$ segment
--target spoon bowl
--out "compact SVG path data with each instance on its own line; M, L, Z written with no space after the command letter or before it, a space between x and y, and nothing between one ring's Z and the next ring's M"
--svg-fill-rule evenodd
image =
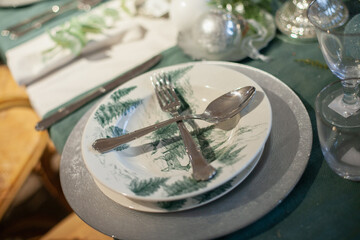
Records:
M256 91L255 87L247 86L248 87L239 88L229 92L217 98L211 102L209 104L203 113L199 115L195 114L191 116L192 119L199 119L204 120L210 123L218 123L226 120L231 118L240 112L243 108L247 106L248 103ZM190 119L190 116L189 117L185 119Z

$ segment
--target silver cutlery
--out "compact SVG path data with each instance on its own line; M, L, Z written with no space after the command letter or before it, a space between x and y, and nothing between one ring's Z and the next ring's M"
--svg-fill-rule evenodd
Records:
M101 2L101 0L79 0L75 1L70 1L62 5L54 5L47 11L41 13L31 18L25 20L8 28L1 31L1 36L9 36L10 39L15 39L20 37L24 35L32 30L40 28L43 24L68 11L73 10L77 10L88 11L94 6Z
M206 160L203 156L186 127L183 121L176 121L178 127L185 146L186 152L190 160L193 172L192 174L195 180L200 181L208 180L212 178L216 173L216 169L211 166ZM179 117L178 109L181 107L181 103L177 96L173 87L170 83L167 74L156 74L152 81L159 104L161 108L164 112L168 112L173 117Z
M256 89L254 88L256 87L248 86L247 87L239 88L231 91L217 98L210 103L202 114L194 114L180 115L176 117L155 124L129 133L124 135L112 138L103 138L95 140L93 144L93 148L101 153L107 152L123 144L134 140L151 132L175 122L180 121L191 119L198 119L206 121L210 123L216 124L229 119L241 112L241 110L245 108L255 93Z
M36 124L35 129L39 131L47 129L48 127L62 119L89 102L94 99L110 91L129 80L141 74L148 70L155 65L162 59L162 55L158 54L140 65L130 70L124 74L117 78L100 87L95 89L87 94L83 97L71 104L60 108L58 110Z

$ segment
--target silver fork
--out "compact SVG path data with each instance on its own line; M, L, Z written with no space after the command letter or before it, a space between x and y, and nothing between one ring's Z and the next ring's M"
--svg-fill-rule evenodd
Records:
M216 174L216 170L206 161L183 122L178 120L177 125L179 129L185 146L186 152L190 160L192 166L193 174L194 179L199 181L202 180L209 180ZM164 73L160 73L162 74L157 74L150 78L155 89L156 95L160 106L163 111L170 113L172 117L176 117L179 115L178 110L180 108L181 104L180 100L179 100L171 83L170 83L168 75Z

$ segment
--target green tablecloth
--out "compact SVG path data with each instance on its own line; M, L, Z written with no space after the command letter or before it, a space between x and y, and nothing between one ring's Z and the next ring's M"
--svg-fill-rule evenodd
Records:
M301 60L308 59L325 63L317 43L292 43L276 38L262 52L273 59L268 63L246 59L240 62L241 63L261 69L275 76L288 85L302 100L310 116L314 132L313 147L308 165L302 177L288 197L273 210L261 219L247 227L225 237L225 239L348 239L360 239L360 187L359 183L344 180L332 172L324 160L319 144L316 127L314 108L314 103L317 93L327 84L338 79L329 70L322 67L323 65L305 63ZM50 130L50 134L57 148L61 152L66 140L72 129L81 117L95 102L94 101L55 125ZM164 59L154 68L158 68L191 61L177 46L163 52Z
M325 63L317 43L294 43L283 40L283 36L279 35L261 52L273 59L268 63L246 59L240 62L241 63L261 69L275 76L288 85L302 100L310 116L314 132L313 147L307 168L299 182L291 193L277 207L262 218L245 228L224 237L224 239L348 239L360 239L360 187L359 183L344 180L332 172L324 160L321 152L317 135L314 108L314 102L317 94L324 86L338 79L327 69L322 68L321 65L305 63L301 60L308 59ZM57 149L61 153L67 138L74 126L81 117L96 102L93 101L66 118L51 127L50 135ZM191 61L177 46L163 52L164 59L154 68L158 68ZM0 29L4 29L11 22L16 21L16 15L11 13L22 11L21 9L0 9ZM34 36L45 29L40 29L20 40L14 42L2 39L0 43L0 49L3 60L5 51ZM36 11L58 1L45 1L32 10L27 7L21 16L25 18ZM64 21L65 17L50 23L49 27Z

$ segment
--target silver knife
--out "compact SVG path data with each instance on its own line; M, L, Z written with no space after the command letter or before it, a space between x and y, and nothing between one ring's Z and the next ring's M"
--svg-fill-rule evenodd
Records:
M64 118L90 101L110 91L129 80L143 73L148 70L152 67L156 65L162 58L161 54L155 56L138 66L130 70L124 74L117 78L87 94L83 97L77 101L69 105L60 108L54 113L37 123L35 127L36 130L40 131L44 130L48 128L53 124Z

